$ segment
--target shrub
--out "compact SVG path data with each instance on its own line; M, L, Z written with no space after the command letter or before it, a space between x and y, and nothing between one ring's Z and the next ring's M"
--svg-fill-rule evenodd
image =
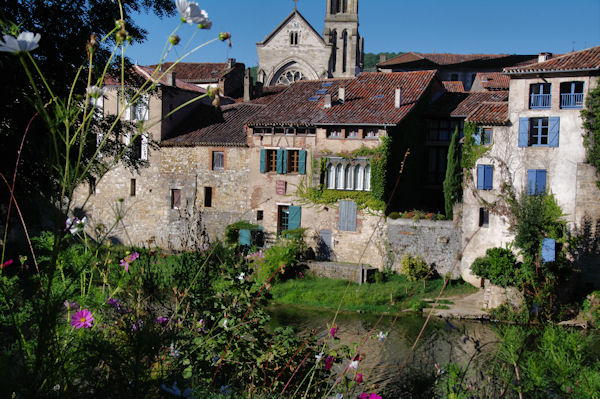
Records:
M485 256L476 259L471 266L471 271L476 275L483 278L488 279L494 284L503 287L519 285L519 268L514 254L508 249L496 247L488 249Z
M407 276L410 281L416 281L427 278L431 274L431 269L423 259L422 257L418 256L413 256L409 254L405 254L402 258L400 263L401 265L401 273Z
M402 217L402 214L398 212L394 211L396 212L392 212L387 216L391 219L398 219Z
M600 329L600 291L595 291L587 296L584 302L582 311L585 319L590 327L597 329Z
M280 238L276 244L266 250L263 258L255 262L256 271L259 281L266 281L274 274L273 281L282 281L297 274L297 265L303 253L305 245L303 240ZM282 269L278 272L276 271Z
M224 238L225 236L225 242L232 245L237 243L239 240L239 234L240 230L245 229L255 229L259 227L259 226L253 224L246 221L239 221L229 225L226 228Z

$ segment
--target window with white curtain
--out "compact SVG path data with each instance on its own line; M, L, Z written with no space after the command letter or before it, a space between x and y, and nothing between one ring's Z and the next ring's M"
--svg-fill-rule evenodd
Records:
M326 189L362 191L370 191L371 168L369 163L369 159L359 159L347 160L341 158L337 159L329 159L325 171L324 181Z

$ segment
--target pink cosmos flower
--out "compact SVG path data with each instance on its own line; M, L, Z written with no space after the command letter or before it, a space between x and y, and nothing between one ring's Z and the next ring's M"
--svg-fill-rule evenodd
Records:
M13 262L13 260L11 259L7 261L0 265L0 270L3 269L8 266L12 264Z
M120 265L124 267L125 267L125 271L128 272L129 266L129 264L139 258L139 254L138 252L134 252L130 254L125 256L121 261L120 259Z
M92 322L94 321L94 317L90 311L86 309L82 309L71 316L71 325L77 329L84 328L92 328Z
M359 399L381 399L383 398L375 393L362 393L359 397Z
M335 338L336 333L337 335L338 328L335 324L330 330L330 336L331 334L332 338Z
M330 370L332 367L334 360L335 359L331 356L328 356L325 360L325 370Z
M362 383L363 379L363 375L361 373L357 373L356 380L356 381L358 384Z

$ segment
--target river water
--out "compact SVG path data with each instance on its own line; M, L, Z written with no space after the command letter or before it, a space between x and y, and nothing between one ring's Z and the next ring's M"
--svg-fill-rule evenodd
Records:
M381 392L386 392L385 398L414 398L425 397L430 398L438 370L436 364L442 368L447 362L455 362L464 366L469 365L469 374L476 380L478 375L477 370L484 368L492 355L497 338L493 331L493 326L488 323L472 321L446 320L432 317L416 345L415 350L411 350L426 320L423 316L412 313L401 314L397 319L393 316L380 316L371 314L339 313L335 323L339 328L337 335L340 339L336 344L347 344L358 343L361 358L359 372L363 374L365 386ZM327 337L328 329L335 316L335 312L321 309L312 309L287 305L276 305L269 308L272 326L293 326L300 336L308 336L312 330L321 330L317 336L320 341ZM388 333L386 341L382 342L375 337L380 332Z

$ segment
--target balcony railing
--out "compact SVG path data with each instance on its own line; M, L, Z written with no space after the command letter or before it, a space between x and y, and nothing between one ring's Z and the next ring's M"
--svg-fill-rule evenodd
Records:
M530 94L530 109L546 108L550 108L551 104L551 94Z
M583 106L583 93L562 93L561 96L561 108L582 108Z

